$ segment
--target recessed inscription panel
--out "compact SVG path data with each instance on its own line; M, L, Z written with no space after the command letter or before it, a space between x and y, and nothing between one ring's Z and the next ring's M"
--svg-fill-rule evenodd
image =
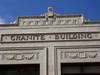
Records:
M92 58L96 58L98 56L98 52L96 51L79 51L81 52L73 51L61 51L61 59L68 59L66 58L75 59L81 59Z
M32 60L39 61L39 54L41 53L37 52L33 52L29 53L30 52L24 53L18 53L14 52L16 53L3 53L2 58L2 60Z
M58 61L64 63L64 62L68 63L73 62L100 62L100 50L99 52L100 48L86 48L84 49L57 49L57 53Z
M25 25L23 26L32 25L60 25L58 24L63 25L69 25L76 24L74 25L78 24L82 24L81 19L82 18L56 18L56 20L53 16L53 18L44 18L40 19L42 18L38 19L31 18L25 19L26 18L19 19L19 25Z
M8 43L6 42L10 43L14 42L12 43L17 42L55 42L59 41L57 42L62 41L83 41L81 40L85 41L96 40L100 40L100 33L98 32L72 32L68 33L40 33L28 34L24 33L26 34L2 34L1 37L1 42L4 43Z
M24 63L22 64L33 63L40 63L41 58L40 60L41 52L42 51L36 51L38 52L34 51L36 52L32 51L31 52L29 51L30 52L26 51L25 52L19 51L21 52L13 51L4 51L0 52L0 61L1 59L0 64L17 64Z
M45 57L46 59L46 50L45 49L43 50L36 50L32 49L34 50L19 50L21 51L17 50L15 50L11 51L13 50L9 51L2 51L4 50L0 51L0 64L28 64L41 63L43 59L44 63L46 61Z

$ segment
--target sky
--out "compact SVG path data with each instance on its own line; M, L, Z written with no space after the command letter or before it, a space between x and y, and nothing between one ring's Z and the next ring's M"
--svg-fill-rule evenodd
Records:
M16 20L18 16L33 16L40 15L47 12L47 8L49 7L53 7L55 13L56 12L58 14L83 14L85 18L85 19L89 20L87 19L95 21L96 19L96 21L100 21L100 0L0 0L0 23L8 23L12 22Z

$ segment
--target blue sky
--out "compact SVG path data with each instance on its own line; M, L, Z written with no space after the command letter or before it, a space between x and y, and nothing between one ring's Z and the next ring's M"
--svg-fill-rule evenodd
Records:
M98 20L99 22L100 18L100 0L0 0L0 23L9 23L14 21L19 16L29 16L36 15L40 15L46 12L47 12L47 10L48 6L52 6L53 7L55 12L59 14L83 14L86 19L94 20Z

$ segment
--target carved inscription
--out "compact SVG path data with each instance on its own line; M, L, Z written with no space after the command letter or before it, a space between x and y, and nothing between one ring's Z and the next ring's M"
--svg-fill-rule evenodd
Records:
M94 51L87 51L77 52L73 51L71 52L65 51L61 51L61 55L60 53L61 59L65 58L64 59L70 58L73 59L81 59L92 58L96 58L98 56L98 52Z
M39 33L35 34L2 34L1 37L1 42L37 42L46 41L44 42L48 41L46 42L52 41L56 42L57 41L69 41L80 40L78 41L84 40L88 41L89 40L100 40L100 33L98 32L72 32L68 33L52 33L44 34L46 33L41 33L37 34Z
M81 23L80 22L81 19L76 18L72 19L74 18L66 19L67 20L56 18L58 19L60 20L55 20L57 19L54 17L50 18L52 17L48 18L49 17L45 18L44 19L46 20L39 19L41 20L35 19L29 19L31 18L27 19L21 19L19 23L21 25L60 25L73 24L83 24Z
M35 52L33 53L8 53L0 54L1 56L1 60L39 60L39 52Z

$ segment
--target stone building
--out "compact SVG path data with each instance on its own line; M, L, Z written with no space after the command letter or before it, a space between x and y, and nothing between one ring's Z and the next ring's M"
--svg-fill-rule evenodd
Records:
M40 16L30 16L18 17L18 20L17 18L16 23L10 24L0 25L0 71L0 75L90 75L94 74L99 75L100 73L100 26L100 22L90 21L85 20L83 16L83 15L72 14L67 15L59 14L54 13L52 7L48 7L48 12Z

